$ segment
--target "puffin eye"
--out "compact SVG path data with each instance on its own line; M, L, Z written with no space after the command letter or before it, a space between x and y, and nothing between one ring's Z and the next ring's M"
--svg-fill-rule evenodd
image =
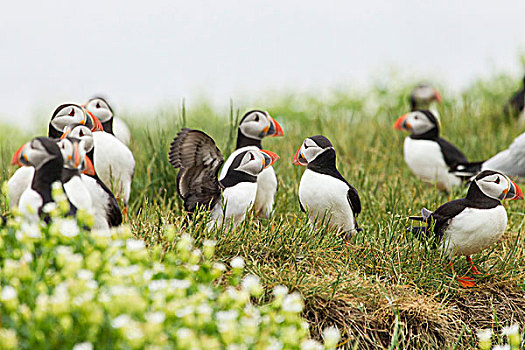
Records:
M417 120L418 119L419 119L417 115L413 118Z
M75 114L75 110L72 108L68 115L70 116L74 116Z
M495 181L496 184L499 184L500 183L500 179L498 176L497 179Z
M258 122L259 120L259 116L257 113L254 118L254 121Z
M305 150L306 148L307 150L308 146L305 142L304 147Z
M81 137L84 136L84 132L81 130L79 133L80 138Z
M95 107L97 108L101 108L100 104L101 103L97 102Z
M254 155L250 153L250 161L254 160L255 159Z

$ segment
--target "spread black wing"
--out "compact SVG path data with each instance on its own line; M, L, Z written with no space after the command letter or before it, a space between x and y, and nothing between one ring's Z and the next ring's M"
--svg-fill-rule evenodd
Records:
M193 212L198 205L200 205L212 208L220 198L221 192L221 188L218 179L218 173L220 168L224 162L224 158L212 138L203 132L198 130L183 128L176 136L171 144L169 154L169 162L176 169L180 169L177 178L177 192L184 202L185 211Z
M455 165L462 163L468 163L468 161L464 154L455 146L449 142L441 138L438 138L437 141L442 151L446 164L451 168L455 167Z

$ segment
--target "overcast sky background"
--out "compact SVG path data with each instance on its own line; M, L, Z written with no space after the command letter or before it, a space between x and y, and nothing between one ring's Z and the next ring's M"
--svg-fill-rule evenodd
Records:
M189 100L204 93L218 104L275 89L322 90L340 83L364 85L374 76L392 66L411 73L437 77L453 89L460 89L476 78L498 70L513 73L519 79L522 73L517 54L525 51L525 0L497 1L482 0L448 1L393 0L322 1L306 0L254 1L250 0L188 1L159 0L137 1L11 1L3 3L0 16L0 119L26 121L37 110L53 110L59 103L73 101L82 102L94 93L104 93L118 108L150 110L167 102L176 103L184 96Z

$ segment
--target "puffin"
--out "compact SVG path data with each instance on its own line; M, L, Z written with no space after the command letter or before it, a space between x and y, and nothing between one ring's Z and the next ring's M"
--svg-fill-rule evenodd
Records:
M122 223L122 216L120 208L116 199L111 191L99 177L93 165L89 165L90 172L84 171L80 178L90 194L93 202L93 210L94 222L93 229L102 231L106 231L113 227L119 227ZM75 138L85 141L86 158L86 162L93 164L94 152L94 147L93 134L89 128L81 124L75 124L66 128L65 133L60 137Z
M506 114L518 115L518 119L520 123L525 123L525 75L523 78L523 84L521 89L514 94L504 106L504 110Z
M208 224L209 229L220 225L224 222L233 222L234 228L243 222L246 214L254 204L257 192L257 177L262 171L270 166L279 158L277 154L266 150L248 149L231 156L227 161L228 165L225 170L225 176L219 179L219 170L225 162L222 154L211 137L199 130L183 128L172 141L169 152L169 162L174 168L179 170L177 178L177 193L184 203L184 209L192 215L199 206L211 210L211 219Z
M461 185L465 177L451 172L458 164L468 163L467 159L459 149L449 142L439 136L440 130L439 121L430 110L422 110L408 113L398 118L394 125L395 130L409 131L410 135L404 139L404 155L405 161L411 170L417 177L426 182L436 183L440 189L449 190L455 186Z
M90 215L94 214L93 202L89 191L82 180L81 173L83 171L90 174L94 174L94 169L91 160L87 158L86 141L72 136L62 137L57 143L63 159L63 166L61 176L61 180L64 191L69 200L72 205L70 211L71 214L75 214L78 209L82 209Z
M62 187L62 170L64 165L63 156L55 139L44 137L37 137L20 147L13 156L12 163L21 166L25 165L34 167L35 172L30 186L24 190L20 198L19 207L19 212L31 222L39 222L42 215L47 223L50 221L49 216L43 215L43 207L48 203L53 202L52 193L52 187L54 183L59 183ZM75 214L76 208L70 203L70 214Z
M83 106L92 115L96 115L102 124L104 131L113 135L126 145L129 145L131 136L129 128L121 118L115 118L113 110L105 98L95 96L89 99Z
M410 101L411 111L422 110L430 110L439 121L440 117L437 108L437 103L440 103L442 101L442 97L438 90L430 84L424 83L420 83L414 87L410 94Z
M53 113L48 126L48 137L57 139L61 137L65 128L71 125L78 124L84 125L92 131L101 131L103 127L99 120L86 114L81 106L69 103L58 106ZM20 197L25 190L29 187L32 181L35 169L31 166L22 166L14 173L7 183L9 204L12 209L18 207Z
M132 153L129 148L114 135L105 130L93 132L94 148L94 165L96 172L100 178L113 192L117 198L122 198L124 202L124 216L127 221L128 205L131 189L131 185L134 173L135 161ZM103 118L106 125L112 125L113 114L108 104L102 98L96 98L91 100L83 107L87 114L95 119Z
M412 227L411 231L420 237L427 236L433 236L440 250L448 257L453 273L455 273L452 260L455 255L464 255L470 266L473 274L480 274L473 262L471 255L475 254L491 246L501 238L505 231L507 223L507 213L501 202L505 199L514 200L524 198L522 190L504 174L490 170L480 172L471 182L466 197L445 203L433 212L423 208L420 216L409 219L421 221L427 225L418 227ZM476 284L470 276L457 277L458 282L464 287L471 287Z
M301 210L308 213L309 221L326 224L330 227L339 231L344 235L347 244L350 237L361 230L358 225L356 219L362 209L360 198L357 190L345 180L336 167L336 153L332 144L325 136L315 135L305 139L293 158L293 164L306 167L301 179L299 187L299 202Z
M225 177L230 166L230 161L233 161L236 155L248 150L262 150L261 140L265 137L278 137L284 135L283 129L277 121L270 116L268 112L259 110L251 110L244 115L239 124L236 149L226 161L225 165L220 173L219 180ZM257 192L254 207L256 214L263 217L269 218L272 214L274 199L278 185L277 179L273 167L269 166L260 173L257 178Z

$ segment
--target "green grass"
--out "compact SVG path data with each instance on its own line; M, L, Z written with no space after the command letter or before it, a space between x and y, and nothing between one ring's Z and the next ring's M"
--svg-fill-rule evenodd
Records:
M161 244L166 249L172 249L172 243L166 240L167 224L174 223L180 232L188 232L199 241L208 238L217 239L217 254L224 262L237 255L245 257L249 271L258 275L267 287L282 284L300 292L306 299L305 315L311 323L312 336L319 337L320 330L329 325L337 325L342 331L346 347L399 349L410 348L448 349L476 347L475 331L479 328L493 328L497 331L511 322L525 323L525 257L523 231L523 201L505 202L510 221L504 239L491 249L474 256L474 260L484 275L477 279L477 287L469 290L459 287L440 253L432 249L432 242L421 242L405 231L408 215L417 215L422 206L432 209L447 201L464 196L465 189L459 188L448 194L417 180L404 163L402 152L403 134L392 129L393 122L408 110L408 94L415 81L398 86L391 81L360 92L333 91L329 96L283 94L266 101L218 110L204 103L187 111L183 106L158 111L154 114L140 115L126 114L133 135L132 146L137 165L132 191L130 224L134 233L151 245ZM176 173L166 160L170 142L182 126L201 129L213 137L224 154L228 155L234 145L238 116L251 108L265 108L284 127L285 137L263 140L263 146L282 156L275 166L279 182L274 217L268 221L251 217L238 229L207 232L199 219L188 225L184 221L180 200L176 196ZM357 221L366 230L353 238L348 248L332 231L309 229L305 215L298 210L297 189L303 169L290 164L304 137L322 133L331 140L337 152L339 170L359 192L364 208ZM440 107L443 137L455 144L473 161L482 160L505 148L524 130L502 114L502 105L518 87L518 82L504 76L495 76L489 80L477 82L455 97L442 90L445 101ZM31 137L10 129L0 141L0 159L4 181L15 170L8 164L15 149ZM465 259L455 259L456 270L460 275L469 272ZM7 211L3 198L0 208Z

